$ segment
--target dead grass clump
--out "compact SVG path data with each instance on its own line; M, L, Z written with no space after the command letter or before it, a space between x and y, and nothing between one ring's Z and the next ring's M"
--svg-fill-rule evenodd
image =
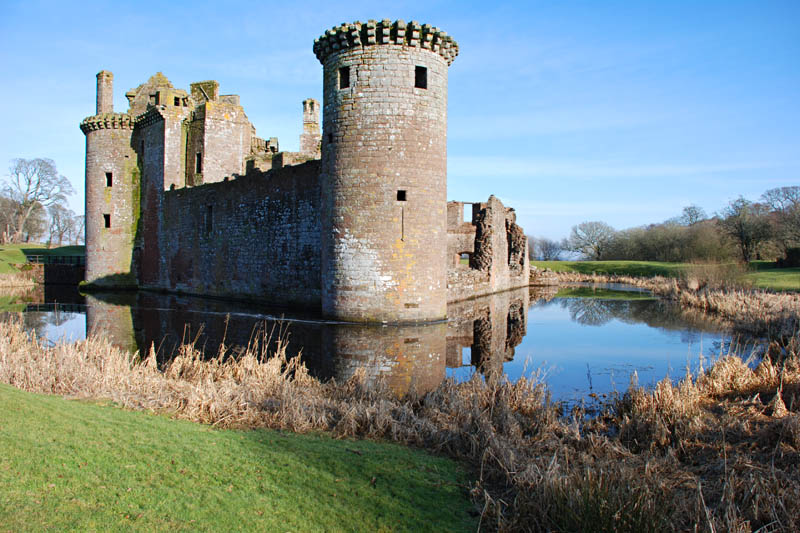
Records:
M509 531L564 531L597 530L632 531L795 531L800 529L800 461L797 393L800 375L796 352L789 348L780 363L769 362L754 370L723 359L705 375L676 385L664 380L652 392L633 387L602 416L562 418L558 405L551 405L542 383L523 379L513 384L499 376L475 377L464 384L446 380L435 391L398 398L385 386L368 386L363 371L342 383L316 381L297 359L288 360L282 345L270 356L262 351L266 343L255 343L243 354L206 360L190 346L183 347L179 356L159 369L152 350L143 358L133 357L100 338L49 347L28 336L18 322L0 323L0 380L26 390L113 401L125 407L151 410L222 427L266 427L299 431L327 431L337 436L384 439L425 448L463 461L475 474L472 496L481 512L481 529ZM768 403L776 396L785 404L785 414Z
M5 273L0 273L0 287L3 287L3 295L15 295L7 290L9 289L21 289L24 291L30 290L36 285L29 272L9 272Z
M739 263L694 263L683 271L681 277L681 283L690 290L695 291L703 289L728 290L749 289L753 285L744 276L748 271L747 267Z

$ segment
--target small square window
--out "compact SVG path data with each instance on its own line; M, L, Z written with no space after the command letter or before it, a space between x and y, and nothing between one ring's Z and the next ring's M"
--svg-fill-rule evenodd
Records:
M407 190L397 190L397 201L405 202L407 200L406 191Z
M341 89L350 88L350 66L339 67L339 88Z
M427 68L422 66L415 66L415 88L427 89Z
M112 187L113 181L113 175L111 172L107 172L105 173L106 181L106 187Z
M103 214L104 222L104 227L106 228L110 228L111 226L111 218L110 214Z

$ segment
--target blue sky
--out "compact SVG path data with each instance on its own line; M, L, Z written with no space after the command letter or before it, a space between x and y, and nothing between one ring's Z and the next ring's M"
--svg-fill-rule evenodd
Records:
M526 233L556 238L567 236L571 226L585 220L602 220L619 229L665 220L694 202L711 214L739 195L755 200L768 188L800 183L800 1L635 2L449 2L430 0L423 2L117 2L3 2L0 6L0 174L14 157L51 157L76 188L70 207L83 210L84 138L77 125L95 110L95 73L106 68L115 74L115 111L127 110L124 93L160 70L178 87L188 88L190 82L216 78L223 94L236 93L261 137L278 136L283 149L296 150L301 127L301 100L307 97L321 98L321 67L312 52L313 40L332 25L357 20L399 18L437 25L459 41L460 55L449 70L448 199L483 202L492 193L515 208Z

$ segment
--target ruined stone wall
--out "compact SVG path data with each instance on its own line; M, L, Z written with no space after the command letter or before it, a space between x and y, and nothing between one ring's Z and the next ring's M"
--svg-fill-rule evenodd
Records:
M86 281L98 285L132 285L131 266L134 241L139 214L140 179L136 153L131 146L133 122L131 115L115 113L108 113L89 117L80 124L86 137L85 196Z
M459 264L450 267L448 274L448 301L452 302L515 288L528 286L530 269L526 240L523 230L516 223L516 215L513 209L507 208L495 196L491 196L487 202L472 204L472 223L456 224L457 207L448 207L448 252L452 258L458 252L469 252L469 238L474 237L468 269Z
M453 56L446 55L443 47L435 48L431 43L445 35L428 27L421 37L420 27L407 32L406 24L385 22L347 25L329 31L315 45L315 51L323 66L322 213L322 308L324 315L355 321L424 321L446 317L446 140L447 68ZM424 73L424 88L419 82L421 68Z
M258 173L228 181L163 192L162 224L157 236L162 266L157 271L157 279L148 278L144 285L148 287L169 289L195 294L264 300L276 305L320 306L320 236L318 162L314 161L263 174Z
M464 207L464 203L458 202L448 202L447 207L447 243L448 269L468 269L469 265L462 264L461 259L461 254L466 253L471 255L474 253L475 245L476 228L472 223L463 221Z

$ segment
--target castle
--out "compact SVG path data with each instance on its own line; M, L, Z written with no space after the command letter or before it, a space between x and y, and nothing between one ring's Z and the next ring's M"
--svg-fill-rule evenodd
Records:
M319 309L325 317L356 322L427 322L446 318L448 303L528 285L529 269L526 240L513 212L492 195L487 202L472 203L465 222L464 202L446 202L447 70L459 52L457 43L443 31L429 25L385 20L346 24L328 30L315 41L313 51L323 66L323 102L303 100L303 127L299 152L281 152L276 138L259 139L236 95L221 95L217 81L192 82L189 92L175 88L161 72L126 94L130 106L125 114L113 112L113 74L103 70L97 76L97 111L79 125L86 136L86 286L101 288L128 287L220 297L268 301L274 304Z

